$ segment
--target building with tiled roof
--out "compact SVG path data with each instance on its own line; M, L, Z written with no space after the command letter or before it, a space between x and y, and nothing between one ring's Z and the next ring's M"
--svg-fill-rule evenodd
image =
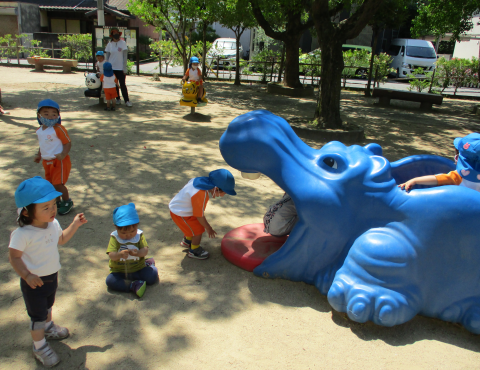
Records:
M17 34L26 33L31 34L40 32L58 34L92 33L97 21L97 0L42 0L10 1L0 0L0 36L7 34ZM128 0L104 0L105 26L139 27L140 34L148 36L153 39L158 39L158 34L152 26L145 27L144 23L139 19L131 14L127 8Z

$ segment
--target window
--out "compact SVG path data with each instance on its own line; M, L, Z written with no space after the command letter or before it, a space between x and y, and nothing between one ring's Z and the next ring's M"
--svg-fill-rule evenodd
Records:
M407 56L421 58L436 59L436 57L435 52L433 48L425 47L411 46L407 46L407 50L406 53Z
M387 54L393 56L397 56L399 54L400 50L400 46L396 45L391 45L387 52Z

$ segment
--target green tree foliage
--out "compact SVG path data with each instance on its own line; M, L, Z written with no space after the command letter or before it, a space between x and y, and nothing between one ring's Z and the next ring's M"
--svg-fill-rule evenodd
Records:
M131 12L139 17L148 24L155 26L159 30L165 28L170 36L183 62L184 72L187 69L189 57L189 50L191 42L191 35L194 29L195 22L198 18L200 7L196 2L185 0L133 0L128 3L127 7Z
M211 42L212 44L215 39L219 38L219 36L214 29L214 28L208 25L206 29L206 41ZM192 32L191 39L192 43L195 43L199 41L203 41L203 34L202 29L201 27L196 30L196 31Z
M459 40L462 34L472 29L473 25L472 20L472 16L480 9L480 4L478 0L420 0L418 3L418 14L413 21L412 36L419 37L431 34L435 35L437 39L444 36L447 33L452 33L452 40Z
M70 35L58 35L58 41L66 45L66 46L62 48L61 55L62 58L74 59L86 61L88 62L92 56L92 34L72 34Z
M387 76L391 73L395 71L394 69L389 66L393 58L389 55L385 53L381 53L374 56L374 62L373 66L374 72L374 82L378 87L381 82L386 82Z
M313 20L305 13L304 2L297 0L279 0L275 1L267 0L249 0L252 7L253 13L259 25L269 37L284 43L285 51L285 70L284 85L291 87L297 87L301 86L299 78L299 51L300 39L304 32L313 25ZM324 0L327 4L329 0Z
M431 83L433 72L427 72L425 75L423 68L420 67L415 69L413 73L409 74L407 74L407 76L410 80L409 81L410 86L409 87L409 91L415 90L420 93L429 88L429 87ZM417 76L421 75L421 77Z
M360 75L362 68L358 68L369 64L368 63L370 58L370 54L368 50L362 49L357 50L348 50L343 52L343 58L345 66L342 72L343 87L345 87L347 78L349 78Z

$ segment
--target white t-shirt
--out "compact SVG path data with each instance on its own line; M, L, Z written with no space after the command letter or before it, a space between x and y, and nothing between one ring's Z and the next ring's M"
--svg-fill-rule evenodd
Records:
M480 192L480 182L474 182L467 180L463 178L461 184L460 182L460 186L463 186Z
M194 68L190 68L189 71L189 80L196 81L202 80L199 68L193 69Z
M98 60L96 64L98 68L100 74L104 74L103 67L103 66L105 62L106 61L100 62Z
M46 160L50 160L55 158L55 154L62 153L63 149L63 143L59 138L57 134L56 129L61 130L60 133L64 133L65 132L64 128L57 124L53 127L49 127L43 130L43 125L37 129L36 134L37 132L42 159ZM69 137L66 134L65 137Z
M58 241L62 233L61 227L56 218L53 222L49 222L46 229L39 228L29 225L18 228L11 233L9 248L15 249L23 252L21 259L25 264L30 273L40 276L46 276L58 272L61 267L59 259L58 245Z
M116 86L116 79L115 75L108 77L104 75L103 78L103 88L115 88Z
M127 50L127 46L125 40L119 40L118 42L110 41L107 45L105 51L110 53L110 58L109 56L108 62L112 64L112 70L123 70L124 66L123 53L124 50Z

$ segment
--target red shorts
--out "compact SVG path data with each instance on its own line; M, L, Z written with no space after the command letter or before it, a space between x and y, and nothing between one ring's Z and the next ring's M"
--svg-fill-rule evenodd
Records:
M106 99L109 100L116 99L114 98L118 97L116 90L116 88L104 88L105 96Z
M196 85L199 86L203 86L203 80L196 81L192 80L190 81L195 82Z
M68 154L61 162L57 158L50 160L43 160L43 165L45 172L45 179L54 185L66 184L68 179L71 168L71 162Z
M201 235L206 229L200 224L196 216L182 217L177 215L170 212L171 218L184 234L184 235L188 237L192 237L196 235Z

